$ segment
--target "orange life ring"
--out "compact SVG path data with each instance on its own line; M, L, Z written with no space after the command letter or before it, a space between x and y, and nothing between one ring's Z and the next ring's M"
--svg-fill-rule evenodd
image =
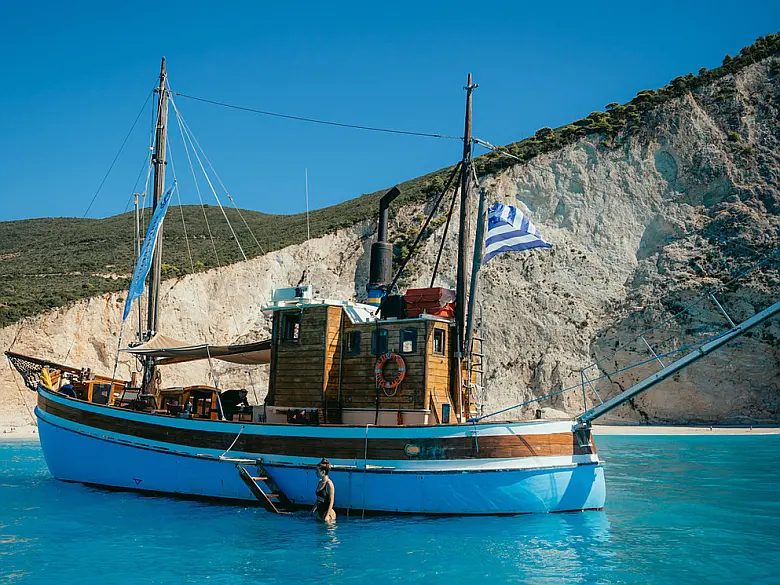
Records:
M406 375L406 366L402 357L395 353L389 352L380 356L377 361L375 367L376 382L380 386L386 389L392 389L397 387L404 379ZM386 380L383 374L383 369L386 363L392 359L396 364L398 368L398 376L390 381Z

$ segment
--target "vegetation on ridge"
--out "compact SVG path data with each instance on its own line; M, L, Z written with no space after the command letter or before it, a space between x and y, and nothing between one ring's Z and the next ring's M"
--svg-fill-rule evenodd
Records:
M538 155L554 151L574 143L583 137L591 135L604 135L604 146L612 147L616 145L615 139L622 133L628 136L643 126L649 111L662 104L696 90L723 77L737 72L750 65L780 53L780 34L770 34L758 38L755 43L743 48L736 57L726 55L721 66L711 70L701 68L696 76L692 73L675 78L667 85L657 90L650 89L639 91L635 97L626 104L608 103L603 112L593 112L584 118L555 129L544 127L538 130L533 137L506 146L501 148L524 163ZM516 159L492 152L476 159L476 166L479 174L493 174L517 163ZM770 75L780 75L780 62L774 61L770 68ZM729 98L724 94L721 99Z
M0 326L8 325L26 317L88 297L127 289L134 259L133 234L133 213L102 219L50 218L0 222ZM644 90L626 104L609 103L605 112L595 112L583 119L556 129L542 128L532 137L505 147L506 151L525 162L540 154L551 152L573 143L585 136L601 135L607 148L644 125L651 109L780 52L780 35L773 34L760 38L733 58L727 56L721 67L676 78L659 90ZM242 255L219 209L185 206L170 209L165 225L166 237L163 249L164 276L171 278L239 261ZM226 209L226 213L235 229L247 257L253 257L304 241L306 237L306 219L304 214L284 216L245 211ZM380 191L310 213L311 233L314 238L376 216ZM402 194L395 205L423 202L441 190L451 168L440 170L398 185ZM494 153L476 158L478 174L491 174L517 163L514 159ZM411 232L398 235L396 256L400 258L417 234ZM770 75L780 75L780 63L775 59L770 65ZM248 232L244 219L258 240L259 246ZM732 142L739 143L740 136L729 136ZM195 260L191 265L187 242ZM182 214L185 220L187 238L182 227Z

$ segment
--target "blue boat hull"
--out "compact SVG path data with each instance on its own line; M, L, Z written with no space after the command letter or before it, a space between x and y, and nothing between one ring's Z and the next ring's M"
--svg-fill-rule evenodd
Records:
M602 508L605 500L603 465L598 460L587 463L545 464L545 458L539 458L541 464L534 467L512 468L513 461L484 463L458 460L447 466L406 468L399 462L375 466L359 463L336 465L331 473L335 488L335 507L342 509L405 513L450 514L502 514L570 511ZM314 461L289 461L290 457L279 458L260 453L236 453L231 457L220 457L219 453L182 448L94 430L36 409L43 452L52 475L57 479L116 488L178 495L254 502L253 496L236 471L237 458L261 460L265 468L294 504L313 505L316 481Z

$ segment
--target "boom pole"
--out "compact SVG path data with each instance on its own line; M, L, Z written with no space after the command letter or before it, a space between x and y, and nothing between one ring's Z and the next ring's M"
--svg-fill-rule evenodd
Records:
M609 400L584 413L577 419L579 428L588 428L592 421L602 416L637 395L672 376L681 370L737 338L743 335L756 326L771 318L780 312L780 300L769 307L718 336L714 339L689 353Z

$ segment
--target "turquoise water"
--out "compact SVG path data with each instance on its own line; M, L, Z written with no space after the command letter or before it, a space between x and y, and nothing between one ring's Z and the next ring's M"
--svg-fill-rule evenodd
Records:
M780 583L780 436L735 436L727 437L599 437L598 445L606 466L608 501L604 512L472 518L382 517L341 519L331 528L303 516L273 516L258 508L226 506L105 491L52 480L37 442L0 442L0 583L136 584L141 583L388 583L443 583L510 582L543 585L556 583L748 583L752 585Z

